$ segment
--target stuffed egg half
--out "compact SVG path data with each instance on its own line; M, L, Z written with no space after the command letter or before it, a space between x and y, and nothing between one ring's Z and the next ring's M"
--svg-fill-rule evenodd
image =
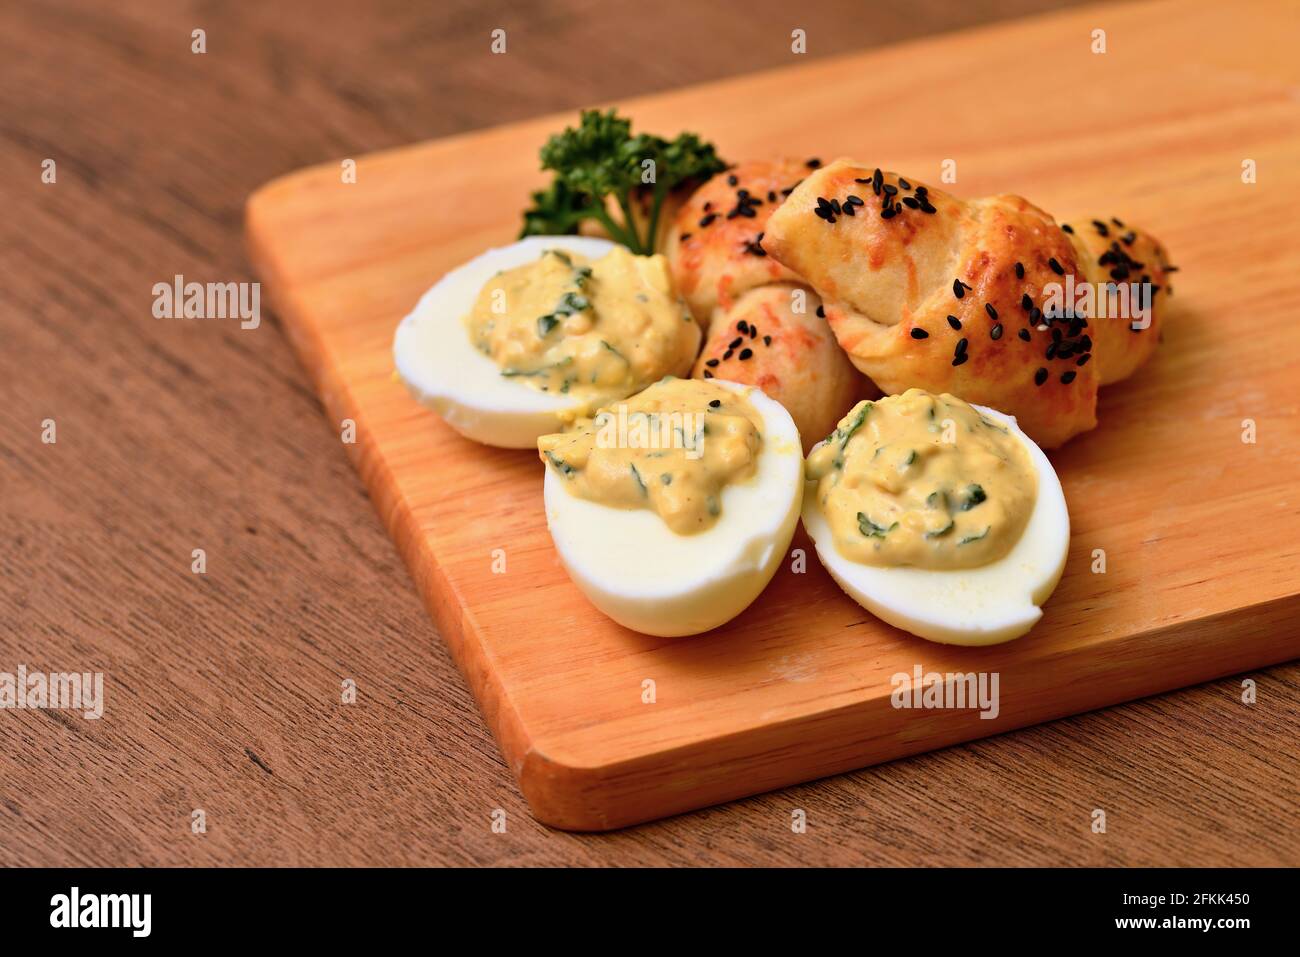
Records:
M667 378L624 402L601 409L589 424L568 433L543 436L537 443L545 467L544 500L547 522L558 554L569 575L597 608L625 627L658 637L701 633L725 623L746 608L767 585L787 551L797 520L804 488L801 438L788 412L757 389L725 381Z
M561 429L606 403L633 394L666 375L686 374L698 350L701 332L673 288L663 256L635 256L625 248L600 238L534 236L487 252L446 274L399 324L393 344L397 373L418 400L431 407L462 435L485 444L511 448L532 448L540 435Z
M956 398L915 389L879 401L859 403L809 455L802 518L823 565L845 592L882 620L925 639L948 644L985 645L1011 640L1029 631L1042 615L1041 607L1057 585L1066 561L1070 532L1068 511L1060 483L1048 458L1018 427L1015 418Z

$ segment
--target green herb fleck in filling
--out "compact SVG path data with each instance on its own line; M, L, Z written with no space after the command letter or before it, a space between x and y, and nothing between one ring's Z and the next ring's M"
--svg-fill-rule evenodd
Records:
M551 465L563 476L567 478L575 474L577 470L573 467L548 450L544 454Z
M884 538L887 533L898 527L898 522L895 522L888 527L877 524L864 513L860 512L857 515L857 519L861 533L865 536L869 537Z
M979 505L987 499L986 494L981 486L977 484L967 486L966 495L960 506L960 511L967 511Z

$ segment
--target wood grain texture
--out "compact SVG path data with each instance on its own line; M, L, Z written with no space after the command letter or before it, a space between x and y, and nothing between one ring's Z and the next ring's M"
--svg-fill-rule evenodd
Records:
M284 178L257 192L248 207L249 244L334 421L356 420L356 464L447 641L468 678L536 817L553 826L589 831L618 827L1300 656L1300 502L1289 502L1300 445L1300 424L1291 383L1294 302L1300 255L1243 290L1232 280L1275 221L1300 215L1300 130L1290 98L1269 79L1221 90L1210 53L1187 57L1188 40L1207 28L1203 8L1138 51L1119 47L1101 58L1054 25L1031 24L751 76L630 102L625 111L654 130L678 123L715 137L723 155L743 159L776 156L798 144L814 155L848 155L922 177L956 154L979 192L1025 191L1049 209L1136 220L1161 237L1182 264L1158 360L1104 397L1101 429L1052 454L1074 516L1070 561L1043 620L1027 640L981 650L921 644L865 613L812 561L805 575L786 566L750 609L723 628L693 641L651 639L619 627L586 602L559 565L546 529L537 456L477 447L416 405L392 374L391 339L397 322L435 278L485 248L509 241L537 175L532 150L566 118L554 116L359 159L354 185L331 163ZM986 106L980 128L947 130L941 146L914 116L968 115L1022 71L1050 65L1081 78L1111 109L1063 116L1058 130L1023 109ZM926 673L998 672L1002 709L992 721L971 710L913 711L893 707L891 677L920 665ZM934 65L904 106L878 108L869 134L836 118L869 113L883 90L916 81L916 61ZM989 69L954 94L941 80L972 72L990 46L1033 50L1024 60ZM1127 89L1171 68L1180 56L1196 73L1160 94L1125 102ZM1233 242L1231 251L1201 247L1208 209L1231 209ZM1158 183L1125 153L1160 141L1170 149ZM1264 183L1242 184L1239 153L1250 138L1253 157L1272 171ZM1242 46L1235 67L1271 62L1282 70L1291 52L1280 42L1271 60ZM1245 14L1227 35L1244 39L1266 26ZM1267 441L1242 443L1242 416L1255 418ZM1079 138L1096 144L1084 168L1069 162ZM1152 23L1161 13L1152 9L1132 13L1131 24ZM756 124L745 106L768 104L767 121ZM1090 570L1096 548L1106 551L1106 574ZM1204 571L1211 555L1229 559L1217 576ZM640 700L645 679L658 686L654 704ZM1039 147L1010 154L1001 144L1032 141ZM1227 112L1239 136L1217 138ZM508 556L504 575L492 570L497 551Z
M1046 863L1300 863L1295 806L1298 665L1258 672L1259 703L1243 707L1236 678L777 792L610 835L568 835L533 823L474 705L284 338L269 320L258 329L152 320L150 286L178 272L203 281L252 279L237 241L245 196L270 178L308 164L586 104L789 63L787 4L750 2L743 17L712 5L664 3L648 21L641 6L569 2L508 10L481 3L171 5L10 2L0 7L0 228L4 258L0 313L0 667L91 668L107 672L108 712L98 724L52 712L0 712L0 862L21 864ZM1030 2L876 5L813 2L798 7L814 58L1054 5ZM1237 65L1211 29L1186 42L1224 57L1214 75L1226 89L1272 81L1271 91L1295 89L1290 72L1269 61ZM1244 282L1276 274L1284 243L1266 242L1233 253ZM1123 27L1120 9L1092 17L1132 49L1161 31ZM1216 254L1232 212L1208 209L1200 257ZM513 49L504 62L484 55L486 32L508 17ZM1156 185L1170 142L1131 150ZM1263 137L1229 126L1203 135L1222 150ZM992 99L1042 112L1024 82ZM926 119L918 149L942 145L946 117ZM1105 108L1071 77L1061 79L1083 110ZM189 32L200 25L210 32L206 59L189 54ZM359 704L339 706L338 681L358 680ZM209 550L208 576L189 574L191 548ZM39 444L40 419L58 419L59 444ZM1151 91L1185 82L1191 66L1152 79ZM1109 834L1089 833L1091 808L1108 808ZM510 814L507 834L491 834L488 815L498 806ZM58 158L58 186L40 184L39 162ZM1086 168L1090 143L1075 138L1070 168ZM808 810L808 833L789 832L793 807ZM208 834L190 834L190 811L207 810ZM986 143L994 151L1038 150L1033 143ZM628 35L655 56L628 55ZM960 119L965 135L979 129L979 115ZM1230 121L1233 100L1211 97Z

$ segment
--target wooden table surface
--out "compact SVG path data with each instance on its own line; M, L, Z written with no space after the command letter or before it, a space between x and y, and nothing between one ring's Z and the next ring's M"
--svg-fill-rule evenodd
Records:
M158 320L151 315L155 282L252 280L240 241L243 199L262 182L306 164L790 62L789 30L806 29L810 56L831 55L1061 5L1050 0L893 3L751 1L731 15L712 4L665 2L648 18L641 5L569 0L530 7L459 0L429 4L231 4L8 1L0 9L0 543L0 671L103 671L107 698L100 721L54 710L0 710L0 864L1170 864L1300 864L1297 806L1300 664L1294 663L607 835L554 832L534 822L273 315L252 331L226 320ZM488 32L507 28L508 56L487 56ZM207 53L191 53L191 30L206 30ZM340 682L355 679L357 702L340 702ZM1242 703L1242 677L1256 681L1257 702ZM791 832L793 810L807 812L807 833ZM44 159L56 160L56 183L41 182ZM193 549L206 552L206 574L192 572ZM1091 830L1096 808L1106 811L1106 833ZM41 441L46 419L55 420L57 442Z

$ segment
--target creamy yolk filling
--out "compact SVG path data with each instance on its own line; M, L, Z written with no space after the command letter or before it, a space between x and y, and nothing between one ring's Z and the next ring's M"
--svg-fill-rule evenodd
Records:
M465 322L471 342L500 366L502 376L518 379L541 391L592 398L593 403L630 394L693 361L699 344L699 328L673 291L666 261L662 256L637 257L621 246L597 260L561 250L545 250L538 260L497 274L483 286Z
M830 526L837 549L848 559L873 566L913 566L930 569L976 568L1004 557L1018 542L1034 509L1038 478L1022 441L1001 425L985 417L967 403L946 393L938 396L913 388L901 395L857 404L839 423L836 430L808 456L806 477L816 484L817 501Z
M666 378L623 402L600 410L592 420L573 431L542 436L538 441L540 457L562 480L567 492L581 498L621 509L649 509L658 514L675 534L689 535L710 528L721 513L721 491L729 484L753 477L762 447L761 417L744 395L701 380Z

